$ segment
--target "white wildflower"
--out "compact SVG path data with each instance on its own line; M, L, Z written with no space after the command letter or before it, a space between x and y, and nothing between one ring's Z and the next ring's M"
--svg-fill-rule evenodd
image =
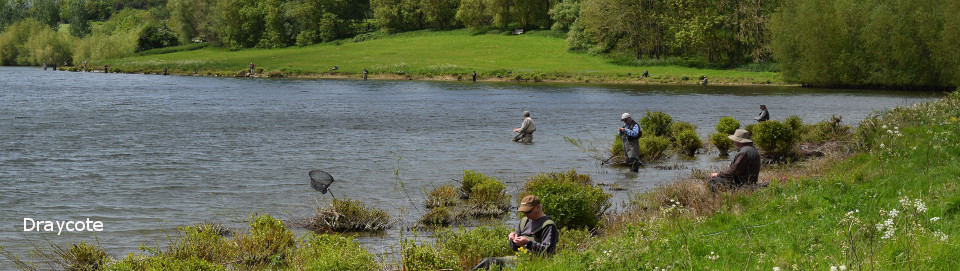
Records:
M896 218L899 213L900 212L896 209L892 209L889 213L889 216L892 218Z
M940 218L940 217L934 217L929 220L932 222L936 222L941 219Z
M845 265L840 265L839 268L840 271L844 271L848 269L847 268Z
M881 143L880 146L880 148L885 148L885 144Z
M947 235L942 232L938 230L937 231L933 233L935 238L938 238L939 240L944 242L947 241L948 237Z
M889 128L888 127L887 125L884 125L880 128L885 129Z
M896 231L892 228L885 232L884 231L884 235L880 238L883 239L888 239L892 238L895 232Z
M893 134L893 131L891 130L886 130L886 133L891 134Z
M836 266L830 266L830 270L833 271L838 271L838 267Z
M918 210L916 211L920 213L925 213L927 209L927 208L923 202L919 199L916 199L914 203L914 207Z
M778 267L773 267L772 270L775 271L780 271L780 268Z

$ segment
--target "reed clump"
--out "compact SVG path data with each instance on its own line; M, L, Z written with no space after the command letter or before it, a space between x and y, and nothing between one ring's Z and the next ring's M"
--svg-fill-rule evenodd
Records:
M428 208L443 207L452 206L456 205L459 197L457 190L452 184L445 184L437 187L430 191L426 200L425 205Z
M506 194L506 186L499 179L487 176L483 174L468 170L464 172L460 190L461 197L467 200L468 208L462 209L462 213L468 216L478 217L489 216L497 216L505 214L510 208L510 196Z
M315 231L342 232L367 231L380 231L388 228L392 225L390 216L384 211L378 208L368 207L359 201L347 198L342 200L338 199L333 199L329 207L317 211L316 215L306 223L305 227Z

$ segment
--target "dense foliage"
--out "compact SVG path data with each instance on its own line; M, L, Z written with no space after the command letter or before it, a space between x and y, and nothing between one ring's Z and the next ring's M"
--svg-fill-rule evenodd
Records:
M127 49L127 33L101 32L99 23L113 20L128 8L148 12L150 18L141 22L150 29L139 29L134 51L199 42L209 42L232 49L302 46L354 37L363 41L377 30L387 33L428 29L439 30L465 27L477 32L512 30L550 29L566 35L569 50L611 56L622 65L682 65L698 67L741 67L782 72L786 81L815 86L839 86L946 87L960 84L960 57L955 53L960 47L960 2L925 0L893 1L866 0L731 1L717 0L311 0L142 0L137 1L83 0L0 0L0 31L29 18L56 30L63 25L71 36L84 39L75 42L97 49L75 50L59 48L54 40L35 42L34 46L49 47L58 55L69 55L74 61L128 56L134 53ZM8 43L0 50L19 53L29 51L10 49L10 45L24 47L26 38L17 44ZM34 62L7 61L2 65L38 65ZM119 53L89 53L81 57L73 54L100 50ZM783 65L768 65L775 60ZM173 35L179 42L171 42Z
M776 59L781 62L784 76L787 80L818 86L893 86L898 87L917 86L940 87L957 84L960 79L960 58L956 53L960 47L956 41L960 39L960 1L917 0L901 1L860 0L856 1L803 0L799 1L785 1L781 11L773 16L770 27L775 36L770 45Z

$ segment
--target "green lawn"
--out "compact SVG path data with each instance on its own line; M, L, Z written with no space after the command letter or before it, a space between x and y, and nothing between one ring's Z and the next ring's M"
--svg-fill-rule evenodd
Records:
M566 51L565 39L550 36L542 32L529 32L523 35L484 34L475 36L466 30L437 32L422 31L391 35L378 39L360 42L346 41L325 43L311 46L274 49L249 49L233 51L212 47L196 50L157 55L141 56L108 61L114 67L127 72L154 72L166 67L172 72L191 73L196 69L203 74L210 73L233 74L245 69L251 61L266 72L280 71L289 76L357 76L366 67L373 77L394 78L398 71L417 78L435 78L462 75L466 78L475 69L483 79L501 78L512 79L519 74L526 79L535 78L545 80L584 81L588 80L668 82L688 81L692 83L703 74L716 83L782 83L779 73L702 69L674 66L632 67L614 64L609 58ZM649 70L652 78L642 79L638 76L644 69ZM326 71L334 65L340 66L339 71L333 73Z

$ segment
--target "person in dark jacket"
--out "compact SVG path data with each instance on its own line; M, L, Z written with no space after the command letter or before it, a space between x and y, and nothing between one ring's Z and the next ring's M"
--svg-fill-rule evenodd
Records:
M759 122L761 122L769 120L769 113L765 105L760 105L761 112L759 113L757 117L754 117L754 120L756 120Z
M629 113L623 113L620 120L625 124L619 128L619 135L623 144L623 149L625 157L625 161L631 168L631 172L637 173L641 164L639 157L639 138L642 136L642 132L637 122L634 121Z
M520 221L514 231L507 236L512 250L518 251L522 248L533 255L542 256L548 256L553 254L559 239L559 231L554 221L544 213L540 204L540 199L534 195L528 195L522 199L518 212L523 212L524 216ZM486 258L470 270L486 270L493 266L502 266L515 264L516 256L508 256L506 257L492 257Z
M758 177L761 165L761 160L759 152L753 145L750 132L742 129L737 129L734 134L728 136L740 150L727 169L719 172L715 172L711 174L711 178L708 182L711 192L717 192L723 189L734 188L738 188L747 185L755 185L758 181Z

